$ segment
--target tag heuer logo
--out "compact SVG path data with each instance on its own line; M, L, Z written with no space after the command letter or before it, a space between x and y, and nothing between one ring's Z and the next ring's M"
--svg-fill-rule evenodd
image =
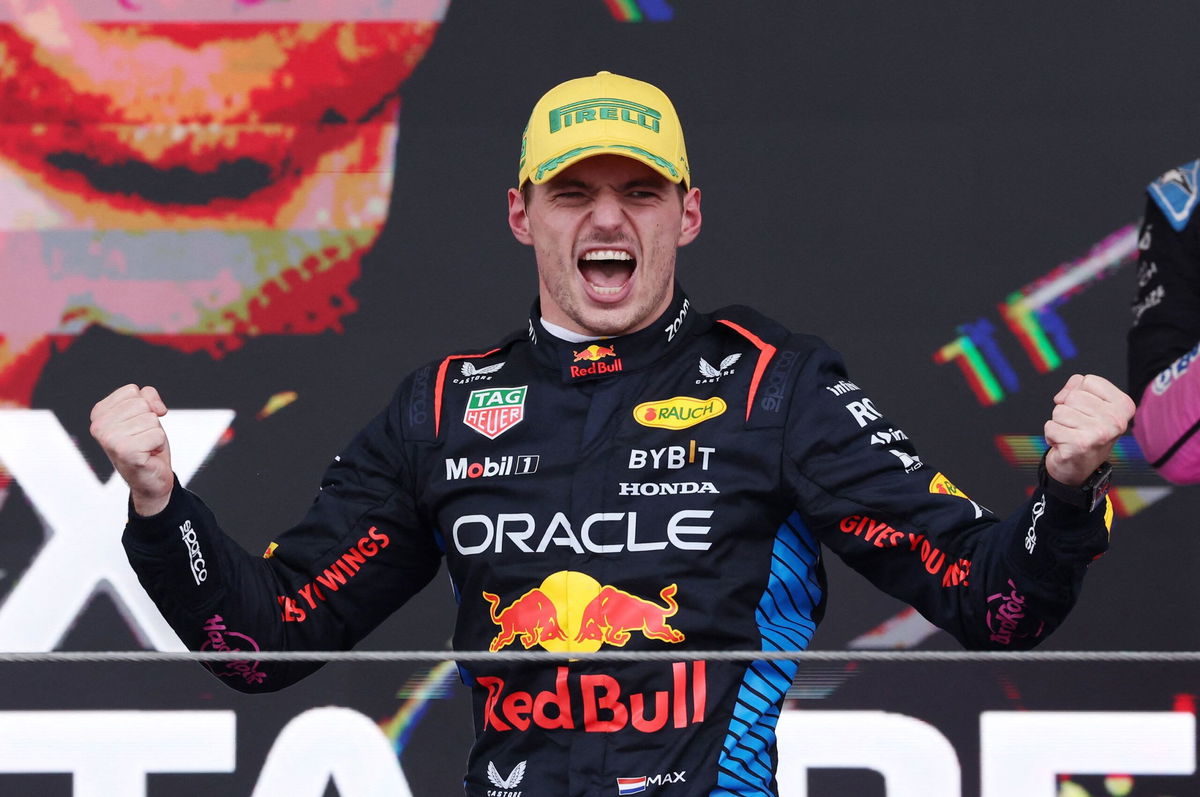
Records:
M522 420L527 386L506 388L494 388L475 390L469 394L463 423L492 440L514 426Z

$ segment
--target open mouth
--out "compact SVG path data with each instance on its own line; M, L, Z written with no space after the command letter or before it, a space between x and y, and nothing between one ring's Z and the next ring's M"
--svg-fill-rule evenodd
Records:
M619 298L630 283L637 266L637 261L631 253L622 249L598 249L585 252L577 263L581 275L587 284L591 293L600 300L611 300Z
M128 161L116 164L105 164L86 155L67 152L58 152L46 156L46 163L63 171L79 173L96 191L106 194L125 194L158 204L205 205L219 199L243 199L271 184L270 166L246 157L220 163L213 171L200 172L185 166L177 166L167 169L136 161Z
M0 11L0 159L15 165L42 189L83 195L138 212L141 205L182 206L225 218L230 204L243 207L247 199L266 200L265 193L275 189L274 203L287 199L298 180L330 166L323 159L344 160L334 167L365 174L376 164L346 162L363 136L394 126L399 104L399 88L431 43L437 22L386 19L394 10L381 11L380 21L318 21L303 18L233 24L197 10L198 20L155 21L153 10L170 5L147 2L149 20L133 22L93 20L103 7L121 11L116 2L101 0L74 5L40 1L23 5L63 9L58 25L34 24L24 15Z

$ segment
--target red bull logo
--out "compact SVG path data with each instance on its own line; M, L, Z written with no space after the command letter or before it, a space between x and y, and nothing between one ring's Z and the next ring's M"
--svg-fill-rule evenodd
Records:
M669 584L658 593L658 601L646 599L609 585L602 585L587 574L574 571L561 571L548 576L539 587L530 590L500 611L500 597L488 592L481 593L490 606L491 619L500 629L489 645L489 650L495 652L519 640L527 650L537 644L545 649L558 652L569 651L594 652L604 645L623 647L639 632L644 638L675 644L685 641L685 634L666 622L680 609L676 600L677 584Z
M679 728L704 723L707 703L706 661L672 662L669 680L660 678L657 684L640 679L639 686L643 688L649 685L664 687L653 691L631 692L618 676L604 673L572 673L567 666L557 666L554 688L535 692L515 689L501 677L479 676L475 680L488 691L483 712L483 724L486 729L502 732L513 730L526 731L532 726L545 729L581 729L587 732L611 733L631 729L645 733L656 733L667 727Z
M616 357L615 347L609 347L593 344L580 351L574 352L574 362L586 361L595 362L608 357Z
M576 379L592 376L610 374L623 370L623 362L616 354L614 347L593 344L580 351L574 352L574 362L589 362L589 365L583 366L571 364L570 369L571 378ZM615 359L605 362L600 362L610 357Z
M489 651L495 652L511 644L519 636L526 650L543 641L566 639L558 622L556 606L541 589L533 588L497 614L496 610L500 603L499 596L486 592L481 593L489 604L492 622L500 626L501 630L489 645Z
M623 647L631 638L631 632L641 632L646 638L675 643L683 642L686 636L666 623L666 618L673 616L678 610L678 603L673 599L678 587L671 583L660 592L660 598L666 603L665 607L610 586L603 587L598 595L587 604L575 641L600 640L604 643Z

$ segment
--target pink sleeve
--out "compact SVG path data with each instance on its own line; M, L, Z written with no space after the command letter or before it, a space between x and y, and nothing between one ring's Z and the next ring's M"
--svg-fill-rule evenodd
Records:
M1200 425L1200 366L1189 368L1200 356L1200 343L1157 375L1145 389L1138 406L1134 423L1134 435L1148 462L1154 466L1162 477L1175 484L1200 483L1200 434L1196 433Z

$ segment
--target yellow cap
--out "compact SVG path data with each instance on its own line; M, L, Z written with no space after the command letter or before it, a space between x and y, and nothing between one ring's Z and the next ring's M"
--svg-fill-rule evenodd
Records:
M535 105L522 139L518 186L523 186L526 180L540 185L577 161L600 154L617 154L641 161L672 182L690 186L690 174L680 122L670 99L652 84L603 71L593 76L569 80L551 89Z

